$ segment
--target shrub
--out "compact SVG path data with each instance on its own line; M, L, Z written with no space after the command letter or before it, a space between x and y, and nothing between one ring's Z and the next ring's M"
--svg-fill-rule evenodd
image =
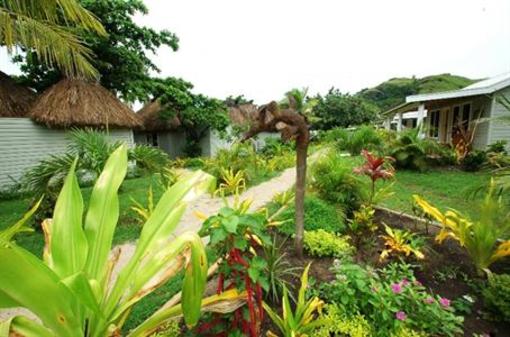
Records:
M319 337L344 336L347 337L369 337L373 336L373 328L363 316L359 314L346 315L344 311L334 304L330 304L325 307L326 313L324 316L325 320L324 326L318 329L313 335Z
M487 152L501 153L505 154L507 153L506 149L506 145L509 143L505 140L499 140L487 146Z
M305 214L305 230L308 231L323 229L329 232L340 232L345 230L345 215L342 210L337 209L332 205L314 196L306 196L304 204ZM279 231L287 235L291 235L295 233L295 225L294 221L295 217L295 208L293 206L288 208L279 215L276 220L285 221L285 222L277 227Z
M304 236L304 248L310 255L320 257L330 256L340 258L351 255L354 251L354 249L349 242L351 237L345 236L339 236L336 234L328 232L322 229L320 229L313 231L305 231Z
M419 129L408 129L401 132L395 142L391 145L390 154L395 160L395 165L399 168L423 171L427 166L426 152L423 140L419 136Z
M413 274L407 266L399 267L392 266L381 270L375 270L351 263L335 261L333 270L336 275L335 281L323 284L319 290L322 298L337 305L340 313L344 315L351 315L356 312L363 316L370 325L375 328L374 336L401 336L402 329L409 329L421 335L421 333L440 336L455 336L462 331L463 318L456 315L454 310L449 300L432 294L415 279ZM398 281L394 281L397 276L401 277Z
M319 135L319 139L321 142L332 143L337 143L339 147L343 147L349 137L349 131L343 128L335 128L325 131L321 131ZM341 149L344 150L344 148Z
M463 158L461 163L463 170L472 172L480 170L482 166L486 163L487 159L487 154L483 151L475 150L470 152Z
M271 158L276 156L280 156L284 154L293 150L292 143L287 143L283 142L280 138L268 137L264 139L264 145L260 151L261 154L267 158Z
M326 156L318 160L311 168L311 185L313 189L317 191L318 195L322 198L333 203L339 203L349 213L359 208L364 198L364 185L360 178L352 173L352 168L347 166L342 158L336 153L331 153Z
M381 151L383 143L382 139L376 129L372 126L364 125L353 131L348 134L346 138L341 138L337 143L337 147L341 150L347 151L352 155L359 155L363 149L377 152Z
M510 322L510 274L500 274L502 275L493 274L489 279L488 286L482 291L485 308L493 315L495 319Z

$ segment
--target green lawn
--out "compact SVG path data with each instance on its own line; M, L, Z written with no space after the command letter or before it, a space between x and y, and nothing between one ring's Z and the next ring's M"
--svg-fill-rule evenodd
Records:
M438 168L422 172L403 170L397 170L394 180L378 185L383 186L383 184L394 183L391 191L395 193L384 200L380 205L396 210L411 213L412 197L415 194L420 195L433 204L443 210L449 207L454 208L462 212L473 215L477 212L478 199L472 197L471 193L473 189L488 182L490 175L488 172L467 172L456 169L448 168L442 169ZM363 159L359 157L345 157L346 164L354 168L362 163Z

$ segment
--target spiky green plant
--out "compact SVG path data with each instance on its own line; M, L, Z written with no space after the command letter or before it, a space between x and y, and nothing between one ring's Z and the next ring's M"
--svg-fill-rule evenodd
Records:
M244 296L236 291L202 300L207 274L207 261L203 243L197 233L187 232L177 237L171 236L186 208L186 202L211 187L215 178L200 171L192 173L180 180L165 192L144 225L133 255L113 278L113 270L119 259L120 249L111 252L113 236L119 216L118 190L127 172L127 147L121 146L110 156L92 191L86 216L83 218L84 204L75 174L76 160L72 165L57 200L52 220L44 222L46 244L43 261L1 235L0 244L0 308L26 307L39 318L39 322L16 316L0 324L0 333L30 337L103 337L119 335L121 329L135 304L184 269L185 273L182 292L182 305L163 307L127 335L131 337L147 336L170 319L182 314L188 326L196 324L200 316L201 306L220 303L230 299L238 300Z

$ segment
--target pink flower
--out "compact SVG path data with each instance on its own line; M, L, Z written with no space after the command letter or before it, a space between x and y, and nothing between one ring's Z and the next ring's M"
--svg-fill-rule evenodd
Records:
M403 311L398 311L395 315L396 319L402 321L404 321L407 317L406 313Z
M402 292L402 287L400 283L395 283L391 285L391 290L392 288L393 293L398 294Z
M434 303L434 299L431 297L429 297L425 299L424 302L428 304L430 304Z
M449 299L441 297L439 300L439 302L443 307L448 308L450 305L451 301Z
M404 286L404 287L408 285L409 285L409 281L405 278L401 281L402 286Z

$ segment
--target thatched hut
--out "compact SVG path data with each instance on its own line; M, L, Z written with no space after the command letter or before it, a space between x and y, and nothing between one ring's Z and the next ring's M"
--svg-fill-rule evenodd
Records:
M36 98L36 94L33 90L17 84L10 76L0 71L0 117L25 117Z
M48 89L42 94L38 98L30 110L29 117L36 122L51 128L86 127L105 128L130 129L141 127L142 123L138 116L126 105L119 100L108 90L98 84L76 79L64 79L59 82Z
M65 152L69 142L68 133L69 129L75 127L90 127L108 130L109 137L112 141L119 140L126 142L130 146L134 145L133 128L142 127L142 122L136 114L107 90L99 85L78 80L63 80L48 89L36 98L34 91L18 86L4 74L0 74L0 110L0 135L0 189L4 188L20 178L25 171L51 155Z

